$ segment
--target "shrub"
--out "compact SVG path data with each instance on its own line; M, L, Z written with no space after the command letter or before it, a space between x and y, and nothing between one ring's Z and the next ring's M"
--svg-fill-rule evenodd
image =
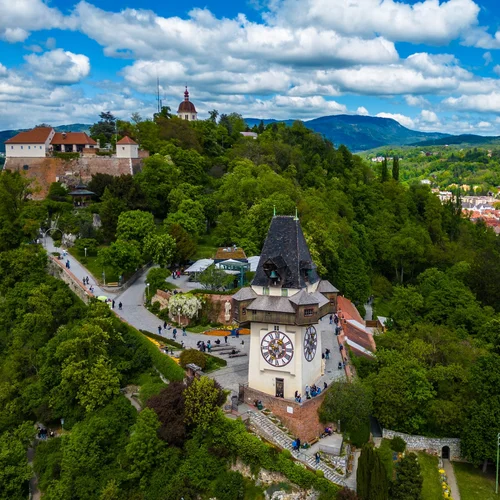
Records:
M324 472L322 470L318 469L314 472L316 473L316 476L320 477L318 478L323 478L324 476Z
M96 239L90 238L80 238L75 241L75 246L80 256L85 256L85 248L87 248L87 256L93 256L97 255L98 243Z
M354 491L346 487L343 487L337 494L336 500L358 500L359 497L357 495Z
M245 491L243 477L240 472L229 471L220 475L217 479L214 489L214 496L220 500L243 500Z
M169 346L171 346L178 349L183 349L182 345L179 343L172 340L150 332L144 330L140 330L141 333L148 337L159 341Z
M139 344L144 347L151 357L153 364L160 373L169 381L179 381L184 379L185 373L183 369L169 357L163 354L155 345L136 329L129 325L125 325L130 334L138 340Z
M160 310L160 302L158 301L154 301L156 302L153 302L150 309L153 314L158 314Z
M180 358L180 364L184 369L188 364L193 363L197 365L202 369L204 369L206 365L206 359L205 355L201 352L195 349L186 349L181 353Z
M350 440L353 445L357 447L361 447L369 441L370 435L370 429L368 421L366 424L362 425L355 430L350 432Z
M390 441L390 446L391 450L396 451L394 452L402 453L405 451L406 447L406 443L401 437L397 436L394 436Z
M53 153L54 157L62 159L67 161L80 158L80 153L76 152L55 152Z

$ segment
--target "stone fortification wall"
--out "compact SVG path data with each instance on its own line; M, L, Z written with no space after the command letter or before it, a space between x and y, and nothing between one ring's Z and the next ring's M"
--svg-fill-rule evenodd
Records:
M142 159L133 159L99 156L85 157L69 160L58 158L7 158L4 169L17 171L35 180L35 188L39 190L33 195L34 199L43 199L46 195L51 183L59 181L74 186L81 181L87 184L95 173L103 173L117 176L129 174L133 175L141 171Z
M326 426L320 423L318 415L318 410L327 392L323 392L318 396L300 403L271 396L260 391L245 386L244 391L244 402L252 406L255 400L260 400L265 407L271 410L273 414L279 418L285 427L286 427L296 436L300 438L302 442L309 442L320 436Z
M78 280L71 270L65 269L65 260L59 260L55 257L49 256L48 263L48 271L50 275L60 279L67 284L71 291L75 293L85 304L88 304L92 295L90 293L80 280Z
M452 460L461 460L460 443L460 438L432 438L416 435L411 435L390 430L383 429L383 438L391 439L396 436L401 437L406 442L408 450L426 450L428 453L436 455L440 457L442 456L443 447L449 447L450 453L449 458Z

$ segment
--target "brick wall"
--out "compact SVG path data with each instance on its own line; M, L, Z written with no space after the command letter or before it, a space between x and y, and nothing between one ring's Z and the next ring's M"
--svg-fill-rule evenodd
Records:
M74 186L81 181L87 184L95 173L105 173L115 176L137 174L142 168L142 159L133 159L96 156L92 157L83 157L67 161L60 158L8 158L4 168L13 171L18 171L30 178L34 179L37 191L32 197L36 199L42 199L46 196L51 183L58 181ZM24 170L24 165L28 165L28 170Z
M324 398L326 392L322 392L319 396L305 401L301 403L271 396L260 391L245 386L244 391L245 404L253 405L255 400L260 400L265 407L271 410L274 415L278 417L285 426L296 436L300 438L302 442L309 442L321 435L326 425L320 423L318 415L318 410ZM290 407L294 413L289 413Z

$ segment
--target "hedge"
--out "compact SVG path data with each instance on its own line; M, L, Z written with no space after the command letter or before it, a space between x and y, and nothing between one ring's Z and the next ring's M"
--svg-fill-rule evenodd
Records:
M152 359L154 367L169 381L182 381L185 376L184 370L168 356L161 353L157 346L147 339L146 336L130 325L125 325L131 334L136 337L139 342L146 348Z

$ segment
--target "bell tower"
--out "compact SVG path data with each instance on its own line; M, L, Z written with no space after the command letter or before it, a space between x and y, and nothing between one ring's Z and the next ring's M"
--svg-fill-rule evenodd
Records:
M322 375L321 342L320 330L317 326L320 318L335 311L338 290L326 280L321 280L318 275L297 217L289 216L274 216L265 241L256 273L250 287L243 288L233 296L235 307L235 320L250 327L249 377L248 384L250 388L278 398L293 399L296 391L305 397L305 386L315 384Z

